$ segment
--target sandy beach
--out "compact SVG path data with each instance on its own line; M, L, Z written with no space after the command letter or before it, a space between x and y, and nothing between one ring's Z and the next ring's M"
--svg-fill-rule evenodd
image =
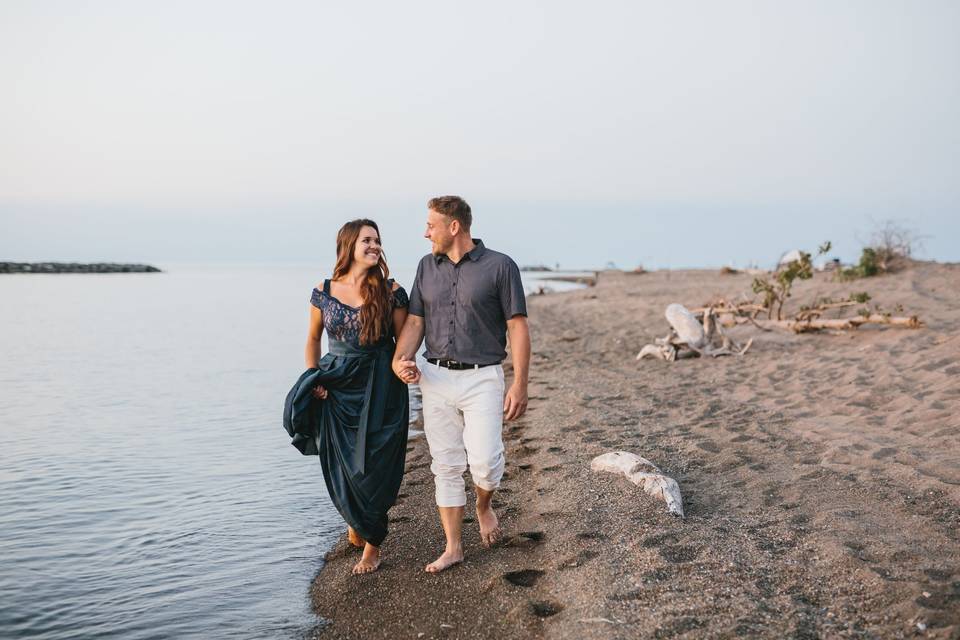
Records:
M495 504L509 538L502 546L484 551L468 507L465 563L437 576L422 570L442 549L443 535L435 512L429 454L423 437L411 441L400 503L393 508L381 571L361 578L349 574L358 553L341 540L312 584L311 595L316 612L330 622L318 634L323 638L647 638L761 637L960 638L960 295L960 265L917 263L901 273L839 284L824 273L796 284L787 311L817 297L868 291L876 303L920 316L924 329L871 328L840 334L795 334L736 327L735 338L756 338L744 357L635 362L639 347L668 332L663 309L673 301L696 307L720 295L731 300L750 290L751 275L705 271L602 273L595 288L529 298L533 348L529 413L506 427L507 473ZM645 455L680 483L687 518L680 520L624 478L590 471L592 457L615 449Z

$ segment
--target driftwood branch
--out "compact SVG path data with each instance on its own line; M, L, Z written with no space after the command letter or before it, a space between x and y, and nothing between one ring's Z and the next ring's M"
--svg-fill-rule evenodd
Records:
M761 321L761 324L790 330L796 333L803 333L824 330L849 330L856 329L865 324L887 325L915 329L925 326L917 316L903 317L896 317L879 314L871 314L864 316L856 316L847 318L829 319L814 318L807 320L801 320Z
M600 455L594 458L591 463L591 470L625 475L631 482L640 487L648 494L656 498L664 500L670 513L684 518L681 493L678 485L674 479L662 474L659 468L647 459L632 453L621 451L617 451Z
M706 318L711 312L716 315L721 325L728 326L749 323L762 330L784 329L799 333L803 333L824 330L852 330L866 324L884 325L914 329L924 327L923 322L916 316L895 316L879 313L864 313L860 315L844 318L822 318L823 314L829 311L862 305L862 302L855 300L846 300L837 302L827 302L799 311L792 320L773 320L757 319L759 312L766 311L766 307L752 303L732 304L722 300L716 307L711 306L696 308L690 311L696 317Z
M653 344L645 345L637 355L637 360L649 357L669 361L688 355L717 357L730 355L741 356L751 347L752 339L744 346L738 345L723 332L720 321L710 308L706 309L702 315L703 323L682 305L674 303L667 307L665 316L671 326L671 332L663 338L656 339Z

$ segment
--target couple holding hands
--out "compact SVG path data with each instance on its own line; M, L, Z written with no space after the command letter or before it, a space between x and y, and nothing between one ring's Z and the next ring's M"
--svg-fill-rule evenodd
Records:
M472 210L460 196L444 196L429 200L425 237L431 241L431 252L420 261L409 297L402 286L390 279L376 222L364 219L347 222L337 235L337 261L331 278L313 291L305 358L307 368L286 397L283 425L303 455L319 455L329 496L347 523L350 542L364 550L352 573L370 573L380 566L380 547L387 534L387 511L395 502L403 476L409 419L408 384L419 383L422 393L424 429L432 459L436 500L446 540L444 552L424 570L437 573L463 561L461 530L466 500L463 474L469 467L476 492L476 512L483 546L491 546L503 536L491 503L504 471L503 421L519 418L526 410L530 344L525 297L518 267L510 257L485 247L481 239L471 237ZM515 377L509 389L505 389L503 367L508 334ZM321 357L320 340L324 329L328 335L329 351ZM427 347L422 357L416 356L424 339Z

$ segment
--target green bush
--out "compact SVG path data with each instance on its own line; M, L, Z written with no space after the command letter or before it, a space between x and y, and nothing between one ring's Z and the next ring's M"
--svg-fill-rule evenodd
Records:
M799 259L782 266L774 273L772 282L766 278L756 277L752 284L752 289L755 293L763 296L763 305L766 309L769 317L773 317L774 311L778 320L782 319L782 308L786 299L790 297L793 282L798 279L804 280L813 277L813 268L811 254L801 251ZM823 255L829 251L832 244L828 241L819 247L817 256Z

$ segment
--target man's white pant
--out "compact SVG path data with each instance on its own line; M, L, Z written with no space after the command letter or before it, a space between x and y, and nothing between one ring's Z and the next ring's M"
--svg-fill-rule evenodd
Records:
M424 423L424 429L432 458L431 469L435 477L437 505L441 507L461 507L466 503L463 474L468 465L475 486L488 490L498 489L504 469L504 449L502 438L504 375L502 366L494 365L476 369L452 370L428 363L419 357Z

